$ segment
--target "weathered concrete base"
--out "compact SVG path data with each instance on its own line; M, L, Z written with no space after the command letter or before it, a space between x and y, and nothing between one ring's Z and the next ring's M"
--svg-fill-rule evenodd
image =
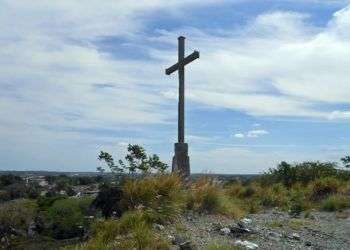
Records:
M182 176L184 177L188 177L190 174L190 163L188 153L188 144L186 143L176 143L174 144L175 148L175 156L173 157L172 166L172 172L174 172L178 173Z

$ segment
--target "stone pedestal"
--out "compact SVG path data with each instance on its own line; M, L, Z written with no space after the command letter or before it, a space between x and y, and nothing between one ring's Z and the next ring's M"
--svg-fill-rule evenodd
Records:
M184 177L188 177L190 174L190 165L188 153L188 144L186 143L176 143L174 144L175 148L175 156L173 157L172 166L172 172L175 172L179 174Z

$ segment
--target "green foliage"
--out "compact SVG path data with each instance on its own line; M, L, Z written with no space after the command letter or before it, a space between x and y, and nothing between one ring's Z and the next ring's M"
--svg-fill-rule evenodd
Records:
M301 212L307 210L312 207L311 206L310 201L309 201L311 193L310 194L310 189L306 187L299 184L295 184L289 191L290 207L290 214L296 216L300 215Z
M101 249L117 249L126 250L130 249L147 250L165 250L170 249L169 243L160 236L154 232L148 222L147 217L143 212L140 211L126 212L119 220L110 220L100 221L93 225L92 230L92 236L90 240L79 247L75 247L74 249L85 249L90 250Z
M350 156L346 156L342 158L341 157L341 162L342 162L344 167L346 168L350 168Z
M51 207L55 201L68 198L64 195L55 195L53 196L41 196L37 199L37 203L39 207L39 209L43 211L47 211L49 207Z
M97 211L101 211L102 215L106 218L108 218L112 216L115 216L120 217L125 210L126 208L121 205L121 201L123 197L123 192L120 186L117 186L108 184L104 184L100 186L98 194L91 204L91 209Z
M116 165L113 158L108 152L101 151L98 157L99 161L104 161L109 168L113 173L119 174L125 171L125 170L132 174L139 173L146 174L152 172L150 171L155 171L159 173L164 173L168 167L165 163L161 162L158 156L154 154L155 155L148 156L144 148L138 145L133 145L129 144L127 149L129 153L125 157L126 164L121 158ZM101 167L98 167L97 170L102 173L105 170Z
M287 226L294 230L300 230L300 229L310 223L307 220L303 219L295 218L293 218L289 220L287 225L289 225Z
M189 194L187 207L191 209L196 211L214 213L219 209L220 205L220 200L219 196L221 196L221 191L219 186L214 183L211 179L207 178L201 178L192 184L190 188L190 192Z
M16 229L27 230L29 223L33 220L35 216L37 211L37 207L35 202L31 200L23 199L16 200L10 201L0 204L0 225L4 228L9 228L11 227Z
M215 242L213 242L209 244L208 245L205 249L206 250L238 250L243 248L240 248L231 244L227 243L226 244Z
M101 151L98 157L99 162L100 161L104 161L111 171L112 172L118 174L123 172L123 168L122 168L117 165L115 165L113 157L107 152ZM100 172L103 173L105 171L101 166L96 169Z
M17 199L21 198L25 198L34 199L38 197L41 189L37 182L31 182L27 184L23 181L21 179L17 179L14 177L9 177L12 179L7 179L2 183L6 184L0 194L0 201L5 201Z
M260 178L260 182L264 185L267 186L273 183L281 183L287 187L291 187L293 185L297 183L301 183L305 185L314 180L325 177L335 177L338 175L339 171L336 163L328 162L321 162L317 161L315 162L305 162L292 165L286 162L281 162L275 169L271 169Z
M52 236L57 239L64 239L78 236L82 235L83 231L84 221L84 212L86 212L88 206L91 199L86 200L82 198L69 198L65 199L60 199L56 200L48 210L47 215L48 220L51 224Z
M11 174L8 174L4 175L0 175L0 188L2 188L13 184L20 183L24 183L24 180L19 176Z
M335 211L347 208L350 208L350 201L349 196L347 196L338 194L336 195L332 195L327 198L322 202L321 206L323 210L330 211Z
M316 180L311 183L310 182L311 195L311 199L315 201L317 201L323 199L332 194L338 193L337 192L341 184L341 182L337 179L333 177L324 177L326 178L321 178Z
M188 194L187 203L187 208L198 212L217 213L231 216L235 218L241 217L244 213L241 207L232 199L227 195L226 195L222 186L211 179L207 178L202 178L191 184Z
M262 205L266 207L275 207L286 208L288 205L289 200L288 199L288 191L284 186L283 184L279 183L275 184L270 187L266 187L263 191L259 196L261 204Z
M4 188L4 189L8 196L8 199L11 200L22 198L25 198L26 196L27 187L26 187L25 183L15 183L10 185L9 185Z

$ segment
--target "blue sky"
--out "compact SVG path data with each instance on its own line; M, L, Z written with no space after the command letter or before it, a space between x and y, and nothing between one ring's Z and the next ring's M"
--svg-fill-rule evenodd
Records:
M83 4L79 1L14 1L0 0L0 136L0 170L37 170L94 171L99 164L96 159L99 150L109 151L117 158L123 157L127 143L140 143L150 152L159 154L164 161L170 164L173 153L173 145L177 137L177 75L165 76L164 69L176 62L177 36L186 35L186 54L190 53L195 49L201 51L201 58L186 67L186 139L189 144L192 172L233 173L260 173L282 160L292 161L317 160L337 161L350 152L350 73L350 1L334 0L265 0L188 0L102 1L93 0Z

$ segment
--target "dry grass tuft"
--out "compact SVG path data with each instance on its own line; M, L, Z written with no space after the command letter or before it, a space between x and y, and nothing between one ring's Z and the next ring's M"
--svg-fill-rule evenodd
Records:
M245 213L242 208L237 201L229 197L220 183L216 182L216 180L204 177L198 180L191 184L188 196L187 203L187 208L199 212L212 213L216 213L230 216L234 218L238 218L242 217Z
M175 174L170 175L163 175L151 176L140 179L130 179L125 182L123 186L123 201L125 206L130 210L140 209L146 211L151 219L157 221L163 221L168 220L177 215L185 208L185 198L183 185L181 179Z

